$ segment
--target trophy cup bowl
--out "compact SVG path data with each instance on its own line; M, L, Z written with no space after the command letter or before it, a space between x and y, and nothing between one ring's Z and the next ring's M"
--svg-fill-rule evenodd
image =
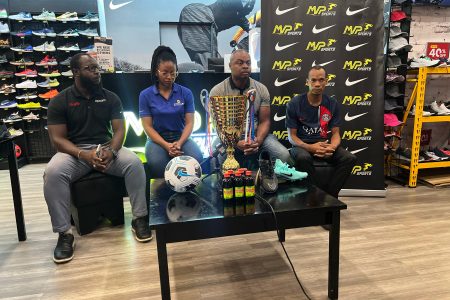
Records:
M242 95L240 96L214 96L210 97L209 106L209 110L214 124L219 137L222 142L226 147L227 157L222 165L222 171L225 172L228 170L235 170L239 168L239 164L234 157L234 148L235 146L241 138L243 131L245 117L246 103L247 98Z

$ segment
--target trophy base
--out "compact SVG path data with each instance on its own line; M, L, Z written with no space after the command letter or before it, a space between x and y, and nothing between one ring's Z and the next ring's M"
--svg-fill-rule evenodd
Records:
M222 172L224 173L229 170L235 170L239 169L240 166L236 159L232 156L228 156L225 160L222 165Z

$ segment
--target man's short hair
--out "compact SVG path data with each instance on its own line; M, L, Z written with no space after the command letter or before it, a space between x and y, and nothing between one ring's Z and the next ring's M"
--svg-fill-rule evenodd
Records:
M70 68L71 70L75 69L79 69L80 67L80 61L83 56L87 56L91 58L92 58L92 56L86 53L79 53L75 55L74 55L70 61Z
M313 70L324 70L325 74L325 78L327 78L327 73L324 67L320 65L316 65L316 66L311 67L309 71L308 70L307 79L309 79L310 72Z
M234 56L238 53L245 53L249 55L248 51L247 51L244 49L238 49L234 50L231 54L230 59L230 65L233 62L234 58Z

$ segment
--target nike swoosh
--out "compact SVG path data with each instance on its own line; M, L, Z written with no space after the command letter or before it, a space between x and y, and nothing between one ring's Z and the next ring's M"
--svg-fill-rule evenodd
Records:
M134 2L134 0L126 2L119 4L114 4L112 0L110 0L109 7L112 10L116 10L133 2Z
M283 46L279 46L279 45L278 41L277 44L275 46L275 50L277 51L281 51L286 49L298 43L299 42L291 43L293 44L288 44Z
M290 8L284 10L280 10L279 7L279 5L276 9L276 12L275 10L276 15L280 15L279 16L284 14L297 8L298 8L298 6Z
M363 81L369 78L367 77L365 78L363 78L358 80L350 81L348 77L345 82L346 86L351 86Z
M330 26L329 26L318 29L317 29L315 24L312 30L313 33L316 34L320 33L337 25L335 24Z
M315 60L314 63L313 61L312 67L319 66L324 66L331 63L335 61L336 60L332 60L324 63L316 64Z
M369 112L366 112L364 113L352 116L349 116L347 112L345 116L345 121L351 121L360 117L368 113Z
M277 113L274 115L274 121L280 121L286 118L286 116L278 116Z
M347 16L351 16L358 13L363 11L369 8L370 7L367 7L360 9L352 11L351 12L350 7L348 7L346 13Z
M278 87L288 83L297 79L298 77L295 78L283 81L278 81L278 79L277 77L274 83L275 86Z
M183 172L181 169L178 173L178 176L185 177L187 177L192 176L188 174Z
M352 51L367 44L369 43L365 43L354 46L350 46L350 45L348 42L346 46L346 51Z
M350 152L350 153L355 154L357 153L365 150L369 148L367 147L365 147L363 148L351 151Z

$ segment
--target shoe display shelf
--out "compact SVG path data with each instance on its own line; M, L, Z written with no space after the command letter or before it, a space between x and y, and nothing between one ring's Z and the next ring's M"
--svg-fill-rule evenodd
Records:
M46 7L47 11L30 11L31 19L25 20L8 19L2 20L8 23L10 29L9 40L13 49L8 49L9 68L16 76L10 79L11 82L20 85L28 81L30 85L23 88L16 88L16 95L20 99L15 99L20 105L34 103L39 104L40 107L28 108L19 108L20 113L23 117L31 112L39 116L39 120L24 120L22 127L25 133L26 147L26 155L29 162L46 162L54 155L55 151L51 145L46 127L46 119L48 103L55 94L73 84L73 76L70 71L69 63L72 56L81 52L83 48L88 48L94 44L94 37L99 31L98 19L94 20L85 20L88 14L80 12L73 12L67 20L61 20L59 16L68 15L68 12L55 12L56 19L52 17L48 11L52 11L51 7ZM10 17L18 12L8 12ZM40 16L37 21L35 16ZM39 84L31 84L31 81ZM21 76L16 75L22 72Z
M418 178L419 169L426 169L435 168L450 167L450 161L423 162L419 162L419 156L422 127L423 123L450 122L450 115L423 116L423 112L427 77L429 75L437 75L450 76L450 67L422 67L418 69L408 71L408 75L416 75L418 78L408 78L408 82L416 82L402 119L403 123L400 127L400 134L408 119L409 113L415 104L414 125L411 149L411 159L409 164L402 163L402 161L395 159L395 156L391 156L390 160L390 164L409 171L409 178L408 183L409 187L416 187Z

